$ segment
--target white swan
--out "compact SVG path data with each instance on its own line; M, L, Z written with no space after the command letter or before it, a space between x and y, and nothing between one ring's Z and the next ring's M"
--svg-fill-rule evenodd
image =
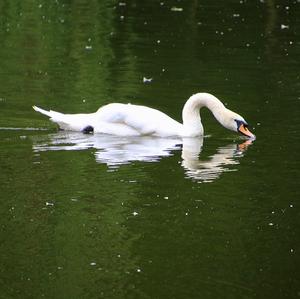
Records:
M33 105L34 110L46 115L62 129L72 131L81 131L85 133L102 133L123 136L127 136L150 135L162 137L174 136L187 137L193 137L202 136L204 133L199 111L203 107L207 107L213 114L220 124L230 130L241 133L250 138L256 138L247 128L247 122L238 114L228 109L213 95L206 93L198 93L191 96L184 105L182 113L183 125L162 112L148 107L138 105L113 103L100 107L97 112L88 114L65 114L53 111L47 111Z

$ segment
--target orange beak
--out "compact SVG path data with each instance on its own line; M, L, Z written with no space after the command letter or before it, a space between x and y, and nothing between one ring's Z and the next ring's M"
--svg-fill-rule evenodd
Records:
M241 124L238 129L238 131L249 138L255 138L255 135L250 132L247 127L243 124Z

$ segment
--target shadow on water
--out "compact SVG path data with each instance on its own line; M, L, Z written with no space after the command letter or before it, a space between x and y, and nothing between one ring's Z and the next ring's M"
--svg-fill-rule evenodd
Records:
M203 148L203 144L204 138L162 138L146 136L144 137L121 137L97 134L93 135L85 135L81 133L69 132L60 132L42 137L34 137L33 144L33 149L35 152L52 151L75 151L91 149L95 149L94 154L97 163L106 164L110 170L117 169L122 165L138 161L143 162L157 162L163 158L174 155L175 152L181 150L181 161L179 162L184 169L186 177L202 182L211 182L218 178L224 172L237 170L228 166L240 164L238 158L242 157L245 152L252 141L248 140L238 144L234 143L216 148L215 154L211 155L208 159L201 159L200 155Z

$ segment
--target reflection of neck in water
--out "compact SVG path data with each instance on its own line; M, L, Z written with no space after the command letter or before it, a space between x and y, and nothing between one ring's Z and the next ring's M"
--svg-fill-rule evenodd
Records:
M203 138L199 139L193 138L183 138L182 159L182 165L186 171L187 176L200 181L205 182L211 182L219 177L221 173L228 171L235 171L235 169L229 169L228 166L231 165L240 164L236 158L242 155L242 154L253 141L248 140L241 144L231 144L223 147L219 147L216 154L210 156L210 159L205 161L198 158L202 149L203 142Z
M115 168L123 164L128 164L135 161L152 162L157 162L163 157L171 156L181 147L177 146L182 144L182 160L181 164L185 170L187 177L204 182L210 182L219 177L222 172L233 170L228 168L229 165L234 165L239 163L236 158L242 154L253 141L248 140L240 145L232 144L218 148L216 154L212 155L209 160L201 160L199 157L203 144L203 138L168 138L146 137L119 137L107 135L85 135L78 133L68 133L64 132L46 136L52 139L45 141L45 139L36 141L33 147L34 151L38 152L45 151L68 150L83 150L91 148L96 149L95 156L97 162L106 164L111 168Z

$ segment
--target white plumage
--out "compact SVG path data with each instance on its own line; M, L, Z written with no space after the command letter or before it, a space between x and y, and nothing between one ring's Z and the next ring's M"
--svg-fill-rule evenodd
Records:
M193 137L200 136L204 133L199 111L202 107L206 107L211 110L216 119L226 128L237 132L238 131L249 137L255 137L246 127L248 123L239 115L228 109L213 95L206 93L197 93L188 99L183 108L182 114L183 122L182 124L160 111L155 109L144 106L128 104L113 103L100 107L97 112L88 114L65 114L53 111L47 111L33 105L34 110L50 117L50 120L58 124L61 129L72 131L84 131L88 126L95 133L102 133L121 136L129 136L150 135L162 137L174 136L187 137Z

